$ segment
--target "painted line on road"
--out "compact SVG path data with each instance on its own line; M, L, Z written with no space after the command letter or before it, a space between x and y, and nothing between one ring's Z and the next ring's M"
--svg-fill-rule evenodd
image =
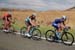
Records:
M20 32L15 33L18 34L20 34Z
M46 40L46 38L45 37L41 37L41 39ZM15 33L18 34L20 34L20 32ZM69 43L71 42L67 42L65 43ZM72 44L75 45L75 43Z

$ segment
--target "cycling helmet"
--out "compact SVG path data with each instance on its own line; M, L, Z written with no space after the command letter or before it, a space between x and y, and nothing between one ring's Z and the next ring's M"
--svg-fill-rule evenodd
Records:
M37 14L35 13L31 14L36 17Z
M66 20L67 18L68 17L63 15L62 18L62 19Z
M3 15L6 16L11 15L11 12L7 12Z

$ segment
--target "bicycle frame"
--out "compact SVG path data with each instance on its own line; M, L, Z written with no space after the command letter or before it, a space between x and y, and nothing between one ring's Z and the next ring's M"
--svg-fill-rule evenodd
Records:
M33 30L37 29L36 26L34 26L30 28L29 34L32 35Z
M62 31L61 35L66 33L66 31L67 33L70 28L64 28ZM55 35L55 37L57 37L56 33L56 29L54 29Z

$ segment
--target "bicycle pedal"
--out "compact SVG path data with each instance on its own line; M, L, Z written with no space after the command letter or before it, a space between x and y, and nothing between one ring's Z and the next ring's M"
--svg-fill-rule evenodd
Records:
M28 39L30 39L32 38L27 36Z

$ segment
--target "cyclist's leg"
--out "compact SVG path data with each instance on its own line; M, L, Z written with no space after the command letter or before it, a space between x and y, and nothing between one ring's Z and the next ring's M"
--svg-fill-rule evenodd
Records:
M7 26L6 24L7 30L10 30L11 23L8 21L7 22Z
M9 29L7 28L8 24L7 26L7 21L4 21L4 25L3 29L5 30Z
M30 37L31 35L29 33L31 26L28 22L25 22L27 29L25 35Z
M55 39L57 40L60 39L60 35L61 29L60 28L60 24L53 23L53 27L56 28L56 35Z
M29 33L31 27L28 22L25 21L25 24L27 28L26 33Z
M29 33L31 26L29 26L31 25L27 26L27 31L25 32Z
M58 40L62 38L61 37L62 25L60 22L57 27L58 27L57 31L56 32L58 39Z
M8 28L9 24L8 26L9 22L7 21L2 21L4 22L3 31L8 32L9 26Z

